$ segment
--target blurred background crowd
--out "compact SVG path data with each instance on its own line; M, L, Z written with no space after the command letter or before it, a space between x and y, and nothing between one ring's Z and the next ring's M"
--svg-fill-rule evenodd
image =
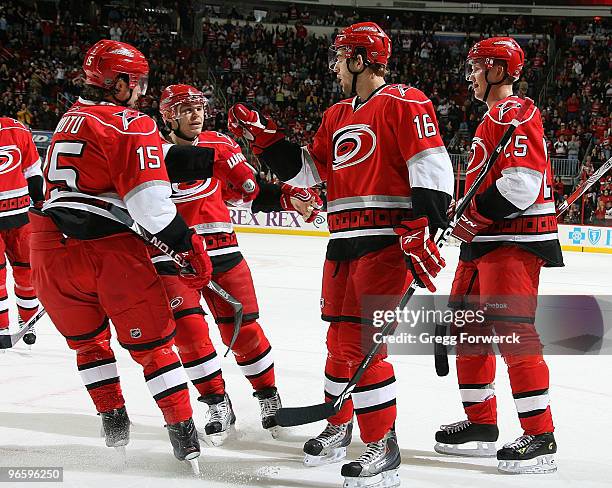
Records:
M486 35L512 35L522 44L527 61L520 80L515 85L516 94L533 98L542 111L545 133L555 175L555 198L560 204L580 181L590 175L611 155L612 72L611 68L612 38L609 19L589 18L550 19L546 17L465 15L354 9L319 5L312 7L279 2L262 7L251 2L218 2L220 6L195 1L101 2L18 0L0 6L0 114L16 118L34 130L53 130L61 116L77 98L83 84L81 68L83 54L93 42L105 37L135 44L148 58L151 65L150 89L140 108L156 118L160 91L170 83L189 83L201 89L210 100L212 118L207 121L209 129L226 131L226 109L237 101L247 101L281 122L291 140L308 144L316 131L324 110L344 96L328 68L328 46L341 27L362 20L375 20L392 38L393 51L387 80L416 86L431 98L436 108L440 129L459 176L466 166L471 138L486 107L472 98L465 82L463 64L467 48ZM592 191L565 214L565 222L612 225L612 175L593 187ZM262 173L262 177L274 180L274 175Z

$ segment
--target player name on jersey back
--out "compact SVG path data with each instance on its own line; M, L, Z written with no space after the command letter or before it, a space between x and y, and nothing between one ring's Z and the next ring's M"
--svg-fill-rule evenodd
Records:
M61 119L54 133L45 163L46 199L43 209L66 235L81 239L99 238L127 230L107 209L109 205L115 205L128 210L134 219L153 233L160 232L174 217L176 211L169 199L171 190L163 159L162 142L155 123L150 117L136 110L104 102L95 102L79 99Z

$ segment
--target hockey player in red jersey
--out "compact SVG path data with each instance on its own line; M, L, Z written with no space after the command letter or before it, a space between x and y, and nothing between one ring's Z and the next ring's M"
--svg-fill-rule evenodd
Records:
M142 367L148 388L163 414L176 457L180 460L192 460L199 455L200 449L193 421L186 376L178 357L172 348L175 325L163 285L151 261L146 245L108 211L113 205L127 212L150 233L182 254L196 272L180 276L191 286L200 288L210 280L212 268L202 237L191 230L177 212L171 197L169 158L164 158L161 139L154 120L131 108L147 86L148 64L143 55L131 45L102 39L90 48L84 59L85 86L81 97L61 119L54 133L45 164L46 199L41 212L32 210L31 260L34 286L52 321L76 353L78 370L102 420L108 446L123 446L129 442L129 422L110 339L109 320L113 323L119 342ZM222 159L214 162L214 169L241 188L253 174L236 175L245 167L233 166ZM211 150L208 159L214 160L216 152Z
M5 255L10 262L13 272L15 294L20 325L28 321L37 311L39 304L31 280L29 243L30 235L30 226L28 216L28 209L32 201L37 206L41 206L44 199L40 157L33 142L30 130L21 123L11 118L0 117L0 171L2 175L0 179L0 334L9 328L9 311L6 278L7 274ZM33 325L23 338L26 344L34 344L36 337Z
M322 122L311 144L301 147L286 140L274 121L239 103L230 109L228 121L233 134L249 139L252 148L280 179L294 185L307 187L327 180L328 188L328 224L331 235L324 266L321 302L322 320L330 322L327 337L328 354L325 369L325 396L328 401L338 396L363 359L368 346L363 347L362 338L372 335L372 315L361 308L361 300L372 295L391 297L381 307L393 309L412 277L431 290L435 289L431 280L445 264L431 240L436 229L444 225L453 187L452 165L439 134L434 108L430 100L419 90L400 84L386 85L384 75L391 49L390 39L377 24L366 22L347 27L335 38L330 66L347 96L355 91L357 96L338 102L325 111ZM353 414L357 415L362 440L368 445L363 455L342 467L346 487L397 486L400 454L394 429L396 414L395 380L392 366L382 353L375 358L338 414L329 419L324 432L304 445L306 465L314 465L343 460L351 437Z
M460 257L451 292L451 306L505 303L487 315L487 325L501 335L519 334L521 346L499 345L507 365L513 395L524 435L497 451L500 471L518 473L539 473L555 471L554 456L556 449L549 400L549 372L541 352L541 345L534 324L540 270L542 266L563 266L558 236L552 187L552 172L546 149L540 111L534 106L519 125L456 227L453 234L462 241ZM468 53L466 75L477 99L486 102L488 109L473 139L465 184L468 189L524 101L512 94L512 85L519 77L524 61L523 51L513 38L497 37L477 42ZM464 346L457 349L457 370L460 392L468 420L444 426L436 434L436 450L441 453L495 456L495 445L498 435L495 390L495 356L490 348L476 349ZM473 326L461 332L479 334L484 333Z
M282 405L276 386L271 346L258 321L259 312L250 269L240 251L225 200L241 199L232 188L216 178L172 185L172 200L176 205L179 213L196 233L204 238L213 266L213 280L243 304L243 322L232 351L240 368L253 387L253 395L259 400L262 426L276 435L275 411ZM208 328L200 303L201 295L205 299L219 328L223 342L229 346L234 331L233 310L208 288L196 289L186 286L177 276L176 265L166 256L155 255L153 261L164 283L177 325L176 344L187 374L200 394L199 400L209 405L209 420L204 430L213 444L220 445L227 436L235 417L222 375L221 364L209 337ZM208 104L202 92L189 85L170 85L163 90L160 102L160 111L166 124L169 140L176 145L215 148L234 164L247 162L240 148L232 139L221 133L203 130L204 120L209 111ZM302 209L307 220L314 219L319 210L311 211L301 207L317 206L318 196L309 190L260 182L258 196L248 204L252 212Z

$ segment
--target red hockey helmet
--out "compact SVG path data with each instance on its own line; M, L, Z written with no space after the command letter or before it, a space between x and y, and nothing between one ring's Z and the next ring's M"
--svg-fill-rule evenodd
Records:
M178 119L179 115L180 106L184 104L191 105L202 105L204 110L204 117L209 117L209 107L207 99L201 91L191 85L181 84L167 86L163 91L160 98L159 110L165 120Z
M343 49L343 55L347 58L351 58L358 54L364 55L365 65L378 64L386 66L391 53L391 40L383 30L374 22L363 22L354 24L342 30L336 37L333 44L330 49L330 68L331 70L337 61L338 50Z
M507 64L507 73L514 81L518 80L524 64L524 52L518 43L512 37L493 37L477 42L469 51L467 56L468 62L466 66L466 80L469 76L468 69L472 68L470 61L482 60L486 69L492 69L495 60L504 60Z
M128 75L130 90L139 85L141 96L147 92L149 65L144 55L134 47L126 43L105 39L97 42L88 50L85 56L83 67L87 84L110 90L113 89L118 76L123 75Z

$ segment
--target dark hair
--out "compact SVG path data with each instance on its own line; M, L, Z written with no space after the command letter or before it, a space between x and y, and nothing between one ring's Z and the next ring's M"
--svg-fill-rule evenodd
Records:
M99 87L91 85L86 84L81 91L81 97L88 100L96 102L105 101L106 97L110 95L109 91Z

